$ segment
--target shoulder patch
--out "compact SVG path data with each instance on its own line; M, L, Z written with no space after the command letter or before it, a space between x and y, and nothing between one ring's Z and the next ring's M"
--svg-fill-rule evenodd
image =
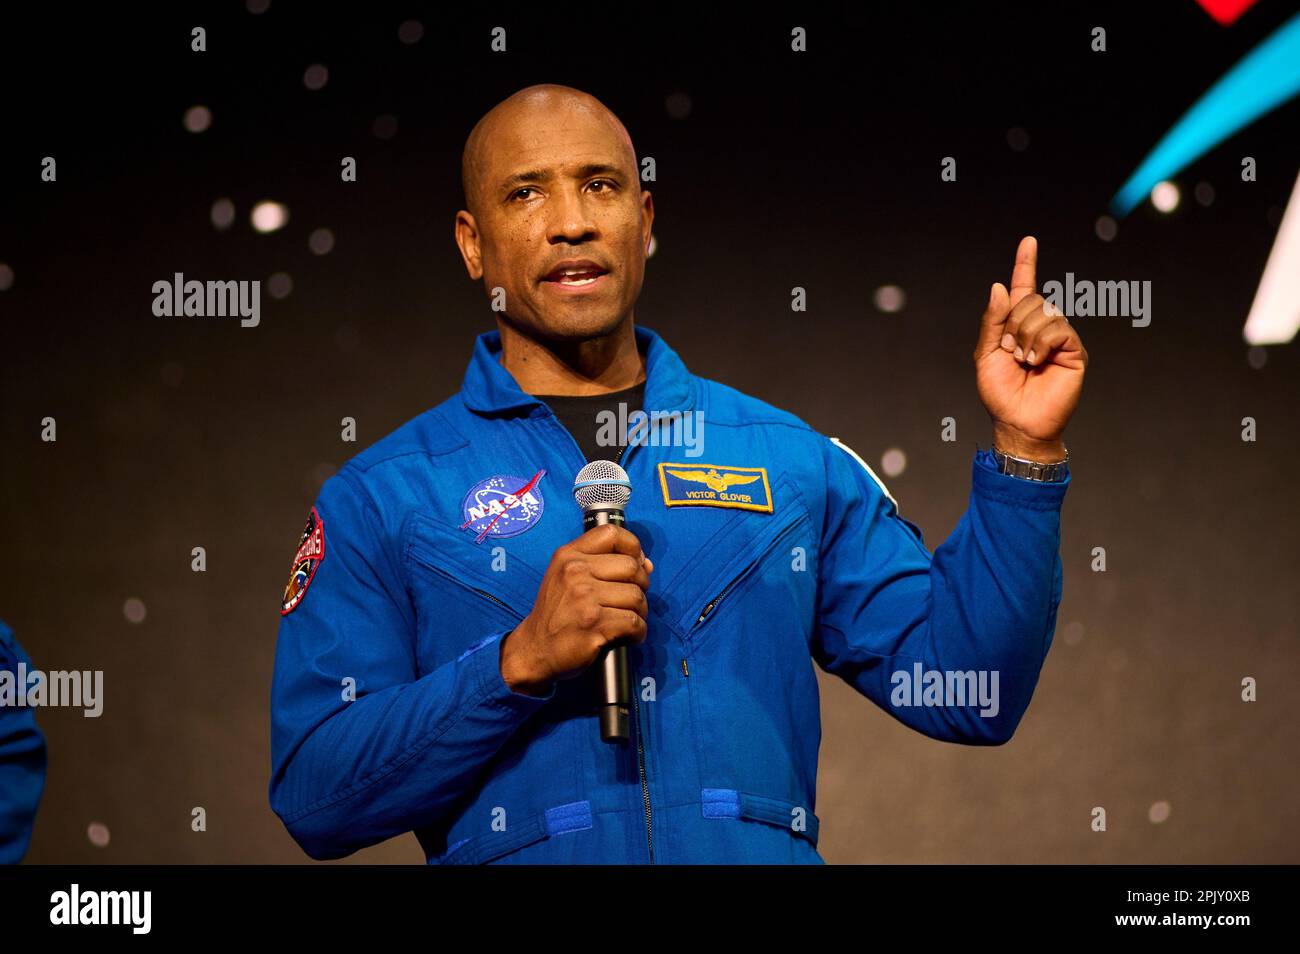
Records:
M770 486L765 468L666 462L657 465L665 506L706 506L736 508L769 513L774 512Z
M325 544L323 530L323 522L314 506L311 510L292 563L290 576L282 598L281 615L287 615L301 602L325 554Z

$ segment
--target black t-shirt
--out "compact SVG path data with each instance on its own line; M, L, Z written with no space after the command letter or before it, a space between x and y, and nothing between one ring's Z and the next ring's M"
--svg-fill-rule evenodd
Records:
M603 411L611 413L615 422L625 421L634 412L643 408L645 381L632 387L619 391L590 396L544 395L533 395L545 402L560 421L573 436L588 461L616 459L626 435L618 432L618 424L614 429L619 444L615 446L601 445L596 441L602 424L599 416ZM620 414L619 404L626 404L626 409Z

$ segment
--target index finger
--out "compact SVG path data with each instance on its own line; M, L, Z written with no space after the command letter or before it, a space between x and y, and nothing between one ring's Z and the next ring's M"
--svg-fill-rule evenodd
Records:
M1036 291L1037 244L1035 236L1024 236L1018 247L1010 287L1010 303L1013 307L1026 296Z
M607 524L591 528L572 543L581 552L590 554L607 553L621 553L635 558L639 561L643 559L643 553L638 538L628 530L614 524Z

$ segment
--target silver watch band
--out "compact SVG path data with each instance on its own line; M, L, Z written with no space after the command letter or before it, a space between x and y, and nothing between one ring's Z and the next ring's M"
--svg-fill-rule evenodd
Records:
M1041 482L1058 482L1064 479L1068 474L1069 453L1067 448L1065 459L1055 462L1041 462L1017 457L1004 453L994 445L992 452L999 472L1011 476Z

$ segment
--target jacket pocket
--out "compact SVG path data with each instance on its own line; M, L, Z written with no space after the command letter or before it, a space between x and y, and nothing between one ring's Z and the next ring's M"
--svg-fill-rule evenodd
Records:
M430 860L431 864L477 865L490 863L512 853L553 837L593 828L590 801L585 800L552 807L505 832L488 832L454 842L442 857Z
M702 815L707 818L740 819L761 822L785 829L793 836L805 839L815 847L819 836L819 819L812 811L787 800L743 792L733 789L703 789L701 793Z
M474 546L422 515L414 514L407 524L403 549L407 589L417 617L417 658L422 674L458 657L476 642L491 634L514 629L531 608L536 592L535 571L511 554L508 573L491 571L491 554L466 548Z
M426 548L418 544L412 544L409 555L417 563L443 580L467 592L492 604L503 613L518 622L523 620L525 614L501 598L484 589L477 587L463 576L436 562L436 557Z
M713 578L706 597L699 601L698 605L691 605L679 620L678 627L690 643L697 646L708 637L711 621L727 604L730 598L737 596L749 579L759 573L766 563L780 558L786 544L796 538L800 529L811 527L811 520L801 502L791 499L780 519L773 522L738 551ZM808 540L808 553L815 553Z

